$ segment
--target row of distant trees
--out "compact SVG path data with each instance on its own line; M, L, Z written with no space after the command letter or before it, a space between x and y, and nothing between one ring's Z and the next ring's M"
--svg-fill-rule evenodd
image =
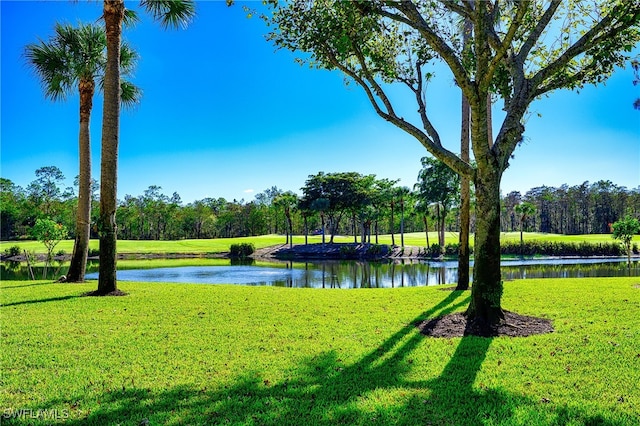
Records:
M355 236L353 240L375 242L378 234L392 234L394 244L403 245L403 232L438 231L439 241L426 242L444 244L444 231L459 231L459 194L457 176L439 161L427 157L423 159L423 167L413 188L399 186L397 181L352 172L338 173L318 173L309 177L300 191L283 190L273 186L256 195L253 201L206 198L185 204L178 193L164 194L159 186L151 186L139 196L126 195L118 204L117 220L119 239L163 240L217 238L274 234L292 235L325 233L328 242L335 234ZM502 197L501 231L528 231L571 234L610 233L612 224L628 214L640 219L640 188L630 189L616 185L608 180L572 186L564 185L557 188L544 186L531 189L524 194L512 192ZM39 168L35 179L25 189L4 178L0 178L1 239L6 240L30 238L37 219L51 219L69 229L72 239L78 203L77 190L73 187L63 188L64 175L56 166ZM92 237L97 238L96 224L98 220L97 183L93 182ZM475 225L472 202L471 227Z

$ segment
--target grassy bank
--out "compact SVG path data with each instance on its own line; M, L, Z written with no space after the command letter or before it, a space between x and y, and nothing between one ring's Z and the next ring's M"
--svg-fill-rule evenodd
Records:
M46 424L58 421L73 425L141 424L146 418L151 425L208 424L424 424L507 425L588 424L629 425L640 424L640 291L638 278L515 281L505 284L504 307L518 313L552 318L556 332L524 338L475 338L435 339L421 336L412 325L413 321L463 309L468 302L469 293L445 292L429 287L376 290L325 290L120 282L119 287L130 294L124 297L83 297L94 285L53 284L48 282L1 282L0 287L2 338L2 386L0 393L2 424Z
M285 243L285 237L281 235L266 235L253 237L209 239L193 240L159 241L118 240L118 253L123 254L210 254L227 252L231 244L250 243L257 249ZM570 242L607 243L614 241L610 234L576 235L543 234L538 233L524 233L524 241ZM35 251L41 254L46 252L43 244L36 241L1 241L0 246L0 253L13 246L17 246L22 250ZM423 232L405 234L404 241L406 246L426 247L426 238ZM73 252L73 240L63 240L56 246L55 251L62 250L69 254ZM515 232L501 234L502 241L520 241L520 234ZM446 232L446 244L454 244L458 242L458 233ZM381 235L378 240L380 244L391 244L392 240L391 235ZM347 236L336 236L334 242L353 242L353 237ZM321 236L308 236L308 243L318 243L322 241ZM438 243L436 232L430 232L429 239L430 244ZM294 236L294 244L305 244L304 236ZM96 240L92 240L89 248L98 249L100 243ZM400 246L400 234L395 234L395 243ZM640 235L634 237L634 242L640 243ZM473 245L473 235L471 242Z

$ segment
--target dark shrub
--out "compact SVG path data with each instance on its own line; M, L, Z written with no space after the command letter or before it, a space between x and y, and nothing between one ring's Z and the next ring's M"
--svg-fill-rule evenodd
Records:
M21 250L19 246L15 245L5 249L5 253L8 257L12 257L17 256L21 254Z
M459 247L460 247L459 243L450 243L445 246L445 255L457 256L459 253Z
M355 246L353 245L341 245L340 248L339 253L340 251L340 256L344 258L352 258L356 256L357 250Z
M443 249L439 244L435 243L433 244L432 244L429 250L429 255L432 257L439 257L443 255L444 253Z
M368 246L367 251L367 255L374 256L378 256L386 254L389 252L389 246L377 244L373 244Z

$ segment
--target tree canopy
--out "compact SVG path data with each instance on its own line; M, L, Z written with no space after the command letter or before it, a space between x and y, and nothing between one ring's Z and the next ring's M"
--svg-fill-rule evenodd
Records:
M523 138L525 114L533 101L558 89L579 89L585 85L603 83L617 66L624 66L632 49L640 40L640 0L605 0L586 2L574 0L470 1L456 0L374 1L349 1L321 0L317 1L272 2L273 13L267 18L272 29L269 38L277 46L301 53L298 60L315 67L341 71L347 78L360 86L378 115L413 136L432 154L461 175L473 181L476 191L478 221L476 226L474 282L468 318L492 325L504 318L501 306L502 286L500 264L500 181L512 155ZM445 63L470 106L471 124L471 143L476 165L468 163L446 146L429 115L427 86L432 76L434 60ZM417 117L402 117L390 87L394 83L408 90L415 100ZM491 112L486 100L492 93L502 100L505 115L494 140L489 140L488 126ZM469 43L464 43L458 24L466 21L471 34Z

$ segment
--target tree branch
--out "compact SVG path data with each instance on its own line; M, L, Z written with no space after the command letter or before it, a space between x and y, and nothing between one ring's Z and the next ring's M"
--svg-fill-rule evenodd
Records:
M549 23L551 19L563 0L552 0L549 6L538 23L525 42L516 56L516 62L519 64L523 64L526 58L533 47L540 37L542 33Z
M523 0L518 3L516 15L510 26L505 38L500 43L496 51L487 68L487 72L480 83L480 87L488 87L499 64L506 55L512 43L516 33L521 24L526 12L530 5L530 0ZM494 25L489 26L493 34ZM488 38L491 44L491 37Z
M439 0L442 5L447 9L459 15L464 18L470 18L471 16L472 9L470 9L468 4L464 2L461 4L455 1L451 0Z
M455 154L444 148L439 142L437 143L427 134L411 123L397 116L391 107L390 102L384 91L371 75L365 73L366 80L361 77L358 73L339 62L332 52L325 52L328 58L334 66L356 81L357 84L363 88L371 104L378 115L414 137L433 155L438 158L459 174L473 180L476 171L470 165L463 161ZM377 97L382 98L387 111L383 110L377 100ZM437 135L434 128L433 132Z
M413 2L407 0L391 3L393 7L400 11L404 16L381 9L377 10L381 15L388 18L405 24L417 30L425 39L430 46L447 64L451 70L455 79L469 100L474 99L478 97L460 59L455 52L431 27L424 19Z
M614 36L638 22L640 18L640 9L636 6L628 6L632 9L627 11L626 5L632 4L632 1L618 3L609 14L588 31L576 42L554 61L537 72L531 79L533 87L537 87L558 71L564 67L575 57L585 52L594 45L594 41L599 40L604 40ZM626 25L615 26L614 16L625 16ZM634 15L628 16L629 12Z

